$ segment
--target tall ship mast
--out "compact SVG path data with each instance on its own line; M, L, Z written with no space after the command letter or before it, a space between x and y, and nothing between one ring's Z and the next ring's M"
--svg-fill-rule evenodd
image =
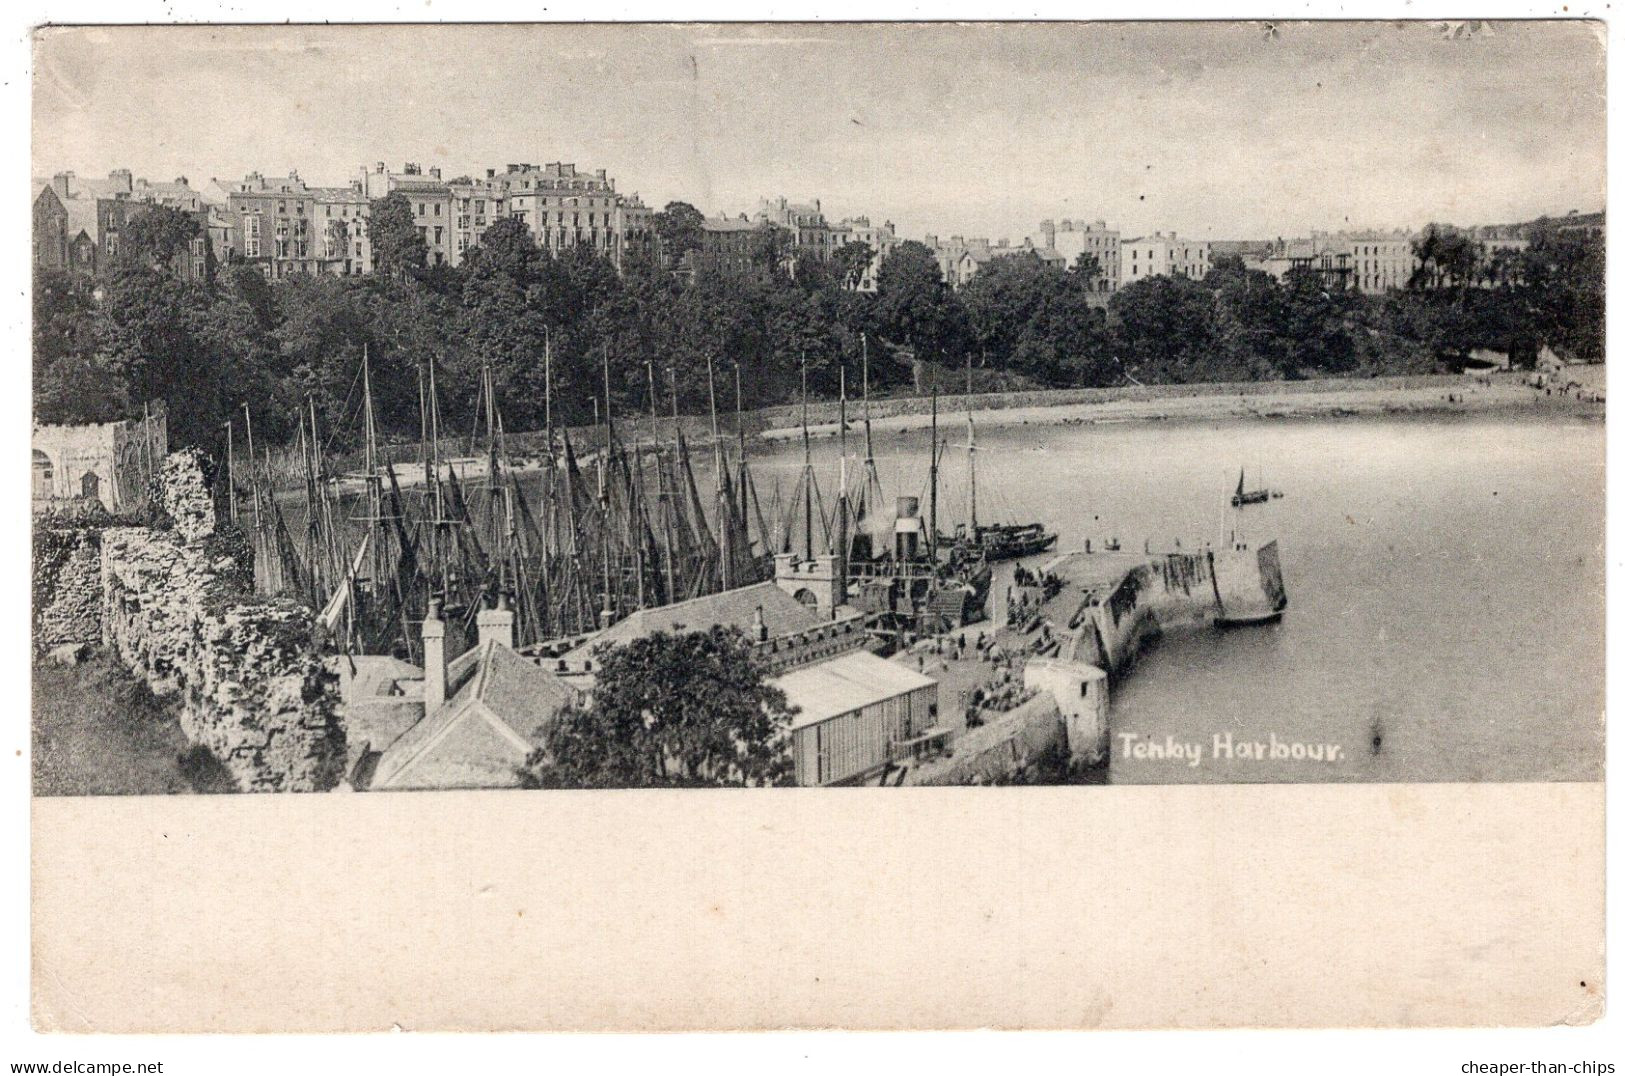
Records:
M966 455L968 486L968 522L956 525L953 536L942 538L963 554L975 554L990 562L1013 559L1043 553L1056 545L1059 537L1040 522L1005 521L984 523L979 519L977 461L970 360L967 355L965 371L965 412L967 427Z

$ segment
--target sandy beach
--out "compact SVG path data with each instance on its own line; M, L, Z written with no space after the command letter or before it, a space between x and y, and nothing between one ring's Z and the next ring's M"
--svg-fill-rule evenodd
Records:
M1152 386L1123 390L1100 390L1095 394L1108 397L1120 391L1123 397L1069 402L1066 391L974 396L975 424L984 429L1026 425L1056 426L1236 420L1295 420L1401 414L1448 414L1478 412L1558 412L1602 420L1605 404L1583 400L1575 393L1548 393L1527 383L1527 372L1396 379L1280 382L1229 386ZM874 400L872 426L878 432L901 432L925 428L930 422L923 402L915 397ZM801 437L798 408L781 407L747 416L747 430L752 417L767 423L750 437L754 440L780 442ZM809 436L822 439L837 436L836 405L823 400L810 406ZM483 456L443 455L441 465L464 481L477 480L486 474ZM939 400L939 429L951 430L965 426L964 396L944 395ZM405 489L423 484L424 469L410 458L393 464L397 483ZM1604 366L1571 367L1568 375L1591 391L1601 394ZM682 422L692 450L710 445L709 431L698 416L685 416ZM575 429L578 459L585 465L596 458L597 429ZM542 469L541 459L522 448L513 453L508 469L522 473ZM862 403L848 400L848 431L861 429ZM340 489L351 492L364 488L358 475L350 474L337 481ZM510 445L522 445L532 434L509 435ZM630 436L638 437L635 419Z
M979 427L990 428L1024 425L1084 425L1138 422L1332 418L1388 414L1433 414L1512 411L1556 411L1602 418L1606 405L1530 387L1521 373L1474 377L1428 379L1425 386L1348 387L1347 381L1323 391L1305 390L1305 382L1275 389L1263 385L1245 392L1192 395L1162 395L1102 402L1064 403L976 410L975 421ZM902 432L928 425L928 416L913 412L872 418L873 429ZM965 424L962 400L946 395L939 400L939 427L951 428ZM764 441L800 437L800 425L777 426L759 432ZM828 437L838 433L838 422L822 422L808 425L811 436ZM861 426L861 404L849 404L849 427ZM1594 372L1600 384L1602 366L1581 369Z

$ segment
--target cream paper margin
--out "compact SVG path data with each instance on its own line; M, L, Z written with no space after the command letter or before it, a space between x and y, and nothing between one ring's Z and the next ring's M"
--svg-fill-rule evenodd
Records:
M1602 1014L1603 786L1596 783L621 792L499 792L34 800L33 809L33 1019L37 1029L76 1032L773 1029L1547 1025L1592 1021Z

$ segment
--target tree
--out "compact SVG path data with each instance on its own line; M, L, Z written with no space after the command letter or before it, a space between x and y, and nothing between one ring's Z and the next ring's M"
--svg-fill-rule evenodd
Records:
M1160 275L1141 279L1113 295L1109 306L1114 319L1114 346L1134 377L1142 381L1189 382L1211 380L1211 364L1220 351L1214 294L1200 283L1183 276Z
M120 248L129 263L162 270L169 267L176 257L187 252L199 233L197 218L191 214L167 205L152 204L130 216L125 225Z
M1410 282L1411 287L1438 290L1453 284L1461 297L1473 283L1477 272L1479 256L1477 243L1469 236L1450 226L1430 223L1412 244L1419 265Z
M427 263L427 245L414 219L411 204L404 194L397 191L370 202L368 228L372 247L375 270L390 280L405 280L422 271Z
M962 354L968 331L963 307L944 281L934 253L920 242L906 241L897 246L882 265L877 277L876 319L882 333L894 341L912 348L920 360L952 361Z
M1047 264L1033 254L994 258L959 293L975 341L981 352L1000 361L1007 369L1050 385L1100 384L1111 375L1105 365L1105 337L1100 317L1088 304L1084 279L1078 273Z
M1079 253L1074 263L1069 270L1079 282L1083 291L1088 292L1093 291L1097 282L1103 274L1103 268L1097 255L1087 250Z
M874 258L874 251L867 243L859 241L849 241L834 251L831 258L833 273L840 287L856 289Z
M530 756L520 776L528 787L567 788L614 788L666 786L758 786L787 783L791 773L785 740L792 714L782 691L765 683L764 670L751 645L738 629L717 627L704 632L658 633L617 646L602 657L590 705L565 709L551 729L544 745Z
M176 445L211 445L232 404L226 396L234 370L227 358L210 352L200 332L208 311L209 295L204 289L152 269L132 268L117 273L105 283L98 321L98 356L121 378L133 407L147 401L168 400L170 440Z
M766 276L785 276L793 255L791 235L787 229L774 225L756 229L749 235L750 263Z
M486 278L499 274L506 276L522 289L534 282L541 253L533 234L523 220L515 217L505 217L494 222L479 236L477 244L466 252L463 262L467 276Z
M654 214L654 230L659 241L662 257L668 265L676 266L691 251L700 249L703 243L704 214L693 205L680 201L668 202L663 210Z

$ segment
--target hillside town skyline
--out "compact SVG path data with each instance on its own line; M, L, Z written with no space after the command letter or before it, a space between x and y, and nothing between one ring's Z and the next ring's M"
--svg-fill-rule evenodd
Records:
M1320 233L1417 233L1431 223L1471 227L1515 225L1540 220L1601 213L1606 209L1604 196L1581 203L1554 197L1532 196L1522 209L1493 216L1466 209L1451 216L1430 215L1420 208L1404 216L1376 221L1347 216L1314 222L1306 227L1281 227L1247 230L1221 221L1182 227L1145 214L1116 217L1091 207L1086 193L1054 205L1033 205L1028 223L1001 231L950 220L931 226L909 226L906 215L860 200L850 204L823 197L818 190L803 190L795 178L734 201L712 204L677 192L667 195L634 174L617 172L612 165L548 148L543 152L510 153L501 160L545 159L550 163L574 164L582 172L603 172L623 196L636 198L654 212L675 201L693 205L709 218L720 219L754 215L763 201L778 197L795 204L815 204L833 221L866 217L875 221L891 221L903 239L953 235L1019 244L1040 234L1042 220L1108 221L1124 235L1140 236L1169 231L1212 242L1277 240ZM359 164L334 172L315 172L296 161L276 165L263 161L241 173L184 165L169 171L137 168L128 160L105 161L91 157L67 161L58 168L36 158L33 171L35 186L64 171L96 185L115 173L129 172L133 181L145 180L149 186L173 184L181 180L202 193L212 185L226 192L249 176L296 175L313 189L349 187L383 163L397 176L410 166L445 177L479 179L493 166L487 161L456 169L437 160L416 162L356 154Z
M37 267L103 273L122 262L121 235L144 207L164 206L192 219L190 249L171 266L181 277L204 282L222 265L256 265L271 281L298 275L367 275L374 271L371 216L382 198L402 197L424 247L426 266L459 267L493 224L511 217L532 234L539 248L555 253L584 246L621 269L626 256L645 255L686 275L748 269L778 242L787 268L810 258L827 264L856 257L850 289L874 291L887 258L902 242L921 242L934 256L942 280L957 291L995 259L1025 254L1062 270L1092 258L1088 295L1097 306L1139 279L1172 274L1201 280L1219 257L1232 256L1282 282L1293 269L1313 270L1326 285L1375 294L1409 285L1421 265L1418 229L1337 228L1271 238L1204 239L1160 228L1137 232L1098 218L1045 217L1022 238L901 233L889 218L826 214L820 198L758 197L752 211L713 213L679 200L658 208L623 190L605 168L583 168L572 162L514 163L453 177L437 165L376 163L361 166L347 184L315 185L292 167L281 177L253 171L240 180L193 185L185 174L163 182L118 167L99 178L64 170L33 181L33 262ZM1571 211L1560 216L1505 223L1471 223L1460 230L1474 241L1482 269L1491 273L1494 256L1527 250L1536 220L1557 229L1602 235L1604 214Z
M1316 231L1418 229L1429 222L1505 223L1602 209L1601 128L1585 56L1602 52L1588 24L1574 22L1539 35L1514 22L1456 31L1439 24L1087 24L1042 27L697 26L438 28L396 56L387 88L363 76L367 56L396 40L389 29L296 27L276 49L261 48L253 28L169 29L160 50L138 33L107 41L69 30L41 35L36 48L41 77L35 103L34 174L102 175L118 167L164 181L186 174L195 185L296 168L312 183L344 185L377 160L424 162L451 178L513 161L573 161L606 171L653 208L683 200L714 216L751 212L762 195L821 202L828 216L891 220L903 236L952 235L1021 241L1044 219L1108 219L1127 236L1163 230L1206 240L1273 239ZM112 65L149 74L153 94L136 106L98 73ZM199 83L195 68L226 60L239 71L229 103ZM529 105L508 92L518 76L534 89Z

